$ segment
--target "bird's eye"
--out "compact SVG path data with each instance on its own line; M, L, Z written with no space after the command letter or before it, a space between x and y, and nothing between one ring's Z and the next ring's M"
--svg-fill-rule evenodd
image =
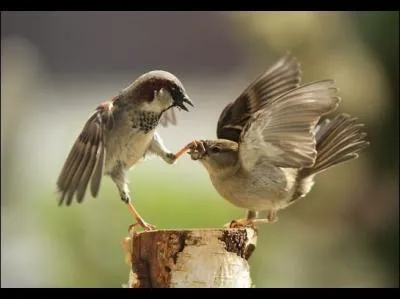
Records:
M219 147L215 146L211 148L212 153L220 153L221 151L221 149Z

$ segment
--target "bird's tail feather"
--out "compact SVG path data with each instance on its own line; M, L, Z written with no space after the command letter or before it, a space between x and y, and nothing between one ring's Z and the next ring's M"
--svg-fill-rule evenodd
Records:
M366 134L362 129L365 125L357 122L357 118L351 116L347 114L340 114L331 120L326 120L318 125L316 135L316 143L317 157L313 166L302 170L304 176L314 175L340 163L352 160L358 157L358 152L369 145L369 142L365 140Z

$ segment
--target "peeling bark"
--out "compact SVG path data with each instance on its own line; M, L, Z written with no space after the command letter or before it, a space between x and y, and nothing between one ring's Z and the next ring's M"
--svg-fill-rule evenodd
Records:
M164 288L217 287L240 287L247 288L252 287L248 260L255 249L257 239L256 232L250 228L243 228L227 229L163 230L159 230L139 233L133 232L125 239L124 244L127 254L127 262L131 267L128 284L128 288Z

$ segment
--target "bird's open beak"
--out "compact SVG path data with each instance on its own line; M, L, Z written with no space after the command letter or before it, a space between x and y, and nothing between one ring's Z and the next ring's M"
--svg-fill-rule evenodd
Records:
M187 107L183 104L186 103L190 105L190 106L194 107L194 105L190 99L190 98L186 96L181 100L183 101L177 101L175 102L175 106L177 106L184 110L188 112L189 111Z

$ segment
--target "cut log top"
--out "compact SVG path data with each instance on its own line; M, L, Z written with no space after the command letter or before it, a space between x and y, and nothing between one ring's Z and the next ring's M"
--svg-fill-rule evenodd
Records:
M131 267L127 288L153 288L164 287L168 288L191 287L252 287L248 261L256 246L257 236L255 231L250 228L243 228L233 229L222 228L218 229L159 230L139 233L132 231L124 242L124 246L127 251L127 262Z

